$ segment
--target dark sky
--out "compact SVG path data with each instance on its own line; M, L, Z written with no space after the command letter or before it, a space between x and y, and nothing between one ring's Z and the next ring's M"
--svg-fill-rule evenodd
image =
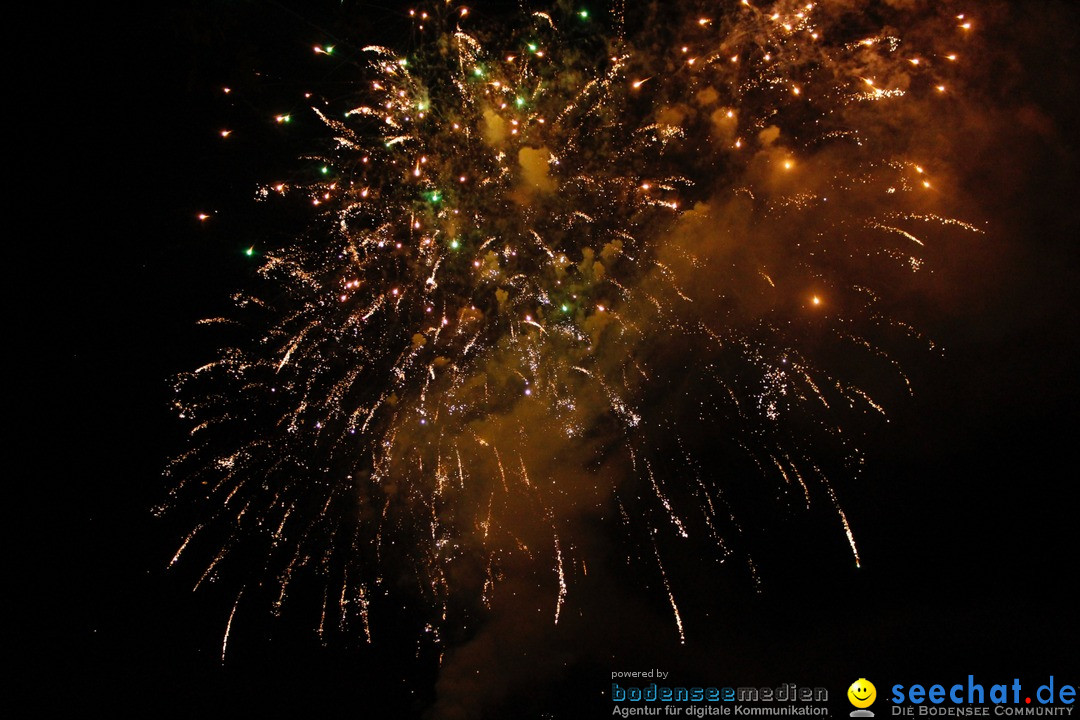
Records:
M277 229L242 225L254 186L290 156L273 129L225 149L212 135L222 125L249 123L262 107L223 109L215 90L223 84L253 84L251 66L284 78L250 90L268 105L311 69L309 46L327 39L324 30L357 15L355 6L291 10L280 4L194 2L107 18L84 13L48 83L65 90L31 107L57 152L31 218L42 229L10 241L35 243L42 260L34 297L16 312L34 339L19 347L37 383L26 416L36 455L12 482L31 486L29 561L35 579L15 586L30 607L27 678L40 704L187 717L216 716L241 709L282 716L290 710L351 717L416 717L436 699L436 671L402 632L374 647L317 644L308 618L241 616L225 667L220 666L221 635L234 596L219 587L195 594L165 567L189 518L154 519L149 510L164 497L163 465L183 444L182 431L168 410L169 376L206 358L207 345L193 321L226 310L228 295L249 277L252 267L236 250ZM687 682L765 684L793 681L842 688L859 676L913 681L981 673L1023 677L1077 676L1076 568L1077 288L1077 38L1080 10L1065 2L996 4L987 31L1001 52L973 72L987 123L972 129L970 162L957 172L957 196L992 228L985 243L938 253L939 295L914 299L926 312L923 328L947 350L912 369L916 398L893 409L890 427L866 440L868 483L846 500L846 513L860 522L864 569L850 570L843 538L827 537L813 518L790 520L758 559L769 575L763 594L723 578L705 580L684 602L712 613L679 647L665 605L613 594L597 582L577 594L584 617L559 626L499 628L500 617L478 632L439 681L468 688L495 717L574 717L567 708L580 700L607 714L602 694L612 670L662 666ZM222 220L208 231L192 219L204 207L221 210ZM394 12L370 7L386 24L376 35L395 36Z

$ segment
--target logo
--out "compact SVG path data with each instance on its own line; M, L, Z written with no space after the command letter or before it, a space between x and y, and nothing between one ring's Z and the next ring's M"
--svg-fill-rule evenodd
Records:
M862 718L867 717L874 717L874 713L866 708L873 704L876 698L876 688L872 683L864 678L861 678L856 681L848 688L847 695L850 702L856 709L850 713L850 717Z
M1071 715L1079 687L1060 681L1050 674L1048 683L1041 685L1032 693L1030 687L1024 688L1019 678L1012 678L1011 683L1000 683L987 686L975 680L975 676L969 673L966 683L924 685L920 683L908 685L894 684L889 702L893 703L890 715L903 717L922 716L942 716L965 717L970 716Z

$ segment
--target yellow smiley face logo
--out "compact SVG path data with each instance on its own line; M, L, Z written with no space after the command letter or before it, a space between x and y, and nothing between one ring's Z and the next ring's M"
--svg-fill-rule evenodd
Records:
M847 693L849 701L857 708L867 708L876 700L876 689L874 685L864 678L860 678L850 686Z

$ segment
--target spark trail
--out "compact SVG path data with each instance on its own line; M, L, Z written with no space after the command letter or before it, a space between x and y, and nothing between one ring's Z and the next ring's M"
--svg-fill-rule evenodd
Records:
M327 132L298 179L265 185L259 197L300 196L312 207L311 230L290 246L265 251L258 287L238 296L235 323L248 337L176 381L176 410L191 426L191 448L168 468L176 484L165 506L196 506L201 518L172 559L202 553L203 579L216 582L234 555L262 557L260 586L272 588L280 608L297 573L314 574L325 587L318 634L359 623L368 642L377 631L377 598L403 594L416 598L436 625L472 623L509 573L549 591L556 623L573 603L573 582L587 564L585 518L627 527L630 561L655 564L681 639L685 633L676 598L680 578L665 570L663 554L676 546L743 559L757 580L743 528L763 521L758 505L830 506L858 564L856 537L824 466L858 475L857 428L886 411L873 391L850 380L853 366L878 368L882 386L909 387L889 352L890 344L921 340L916 330L880 310L882 293L906 274L924 272L921 252L944 232L981 232L974 225L949 217L936 198L932 164L895 125L904 112L925 117L954 83L958 57L950 48L972 27L939 12L891 10L888 27L855 30L850 18L806 2L722 3L703 16L692 2L649 6L639 14L535 12L485 25L451 2L410 12L419 39L407 52L373 44L351 52L356 81L348 102L310 101ZM921 40L909 45L890 28L909 26ZM320 45L319 56L346 53Z

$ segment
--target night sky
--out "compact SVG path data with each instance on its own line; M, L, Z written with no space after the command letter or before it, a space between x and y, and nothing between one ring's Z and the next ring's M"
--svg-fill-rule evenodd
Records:
M32 609L8 620L29 634L23 673L37 705L183 717L251 716L422 717L446 692L460 699L466 717L601 717L610 714L605 692L613 670L662 667L686 683L765 685L789 681L841 690L857 677L939 682L973 673L1008 678L1080 677L1076 607L1078 283L1077 78L1080 9L1070 3L971 3L997 52L972 71L968 160L951 170L962 216L985 221L988 234L926 251L934 281L896 297L945 350L906 364L916 395L890 405L890 421L866 437L864 479L845 494L845 511L858 528L863 568L853 568L843 534L813 513L787 515L754 554L764 580L760 593L740 575L708 577L682 591L689 638L681 647L663 598L629 595L600 579L574 589L574 615L557 627L499 612L461 641L442 671L417 652L409 627L388 627L373 646L340 640L320 646L310 616L247 608L235 622L227 662L221 663L221 636L235 596L224 582L192 594L189 571L167 571L167 564L194 518L182 512L156 519L151 512L168 490L161 470L184 445L184 431L168 408L171 376L204 362L214 348L194 321L229 311L229 294L251 280L255 267L241 252L252 243L280 240L302 227L295 213L253 221L253 189L302 151L302 139L256 121L303 80L324 71L309 50L334 28L343 40L392 42L409 31L395 8L358 4L185 2L171 8L72 19L62 70L47 79L58 94L24 109L41 121L54 167L31 214L36 230L8 241L36 244L41 277L14 313L34 338L15 347L37 389L23 410L35 455L8 481L31 487L31 506L10 503L7 511L33 520L28 543L12 538L18 556L28 547L32 579L8 589ZM218 89L229 83L252 105L223 105ZM222 127L251 128L244 138L225 145L214 134ZM206 207L218 213L209 227L194 218Z

